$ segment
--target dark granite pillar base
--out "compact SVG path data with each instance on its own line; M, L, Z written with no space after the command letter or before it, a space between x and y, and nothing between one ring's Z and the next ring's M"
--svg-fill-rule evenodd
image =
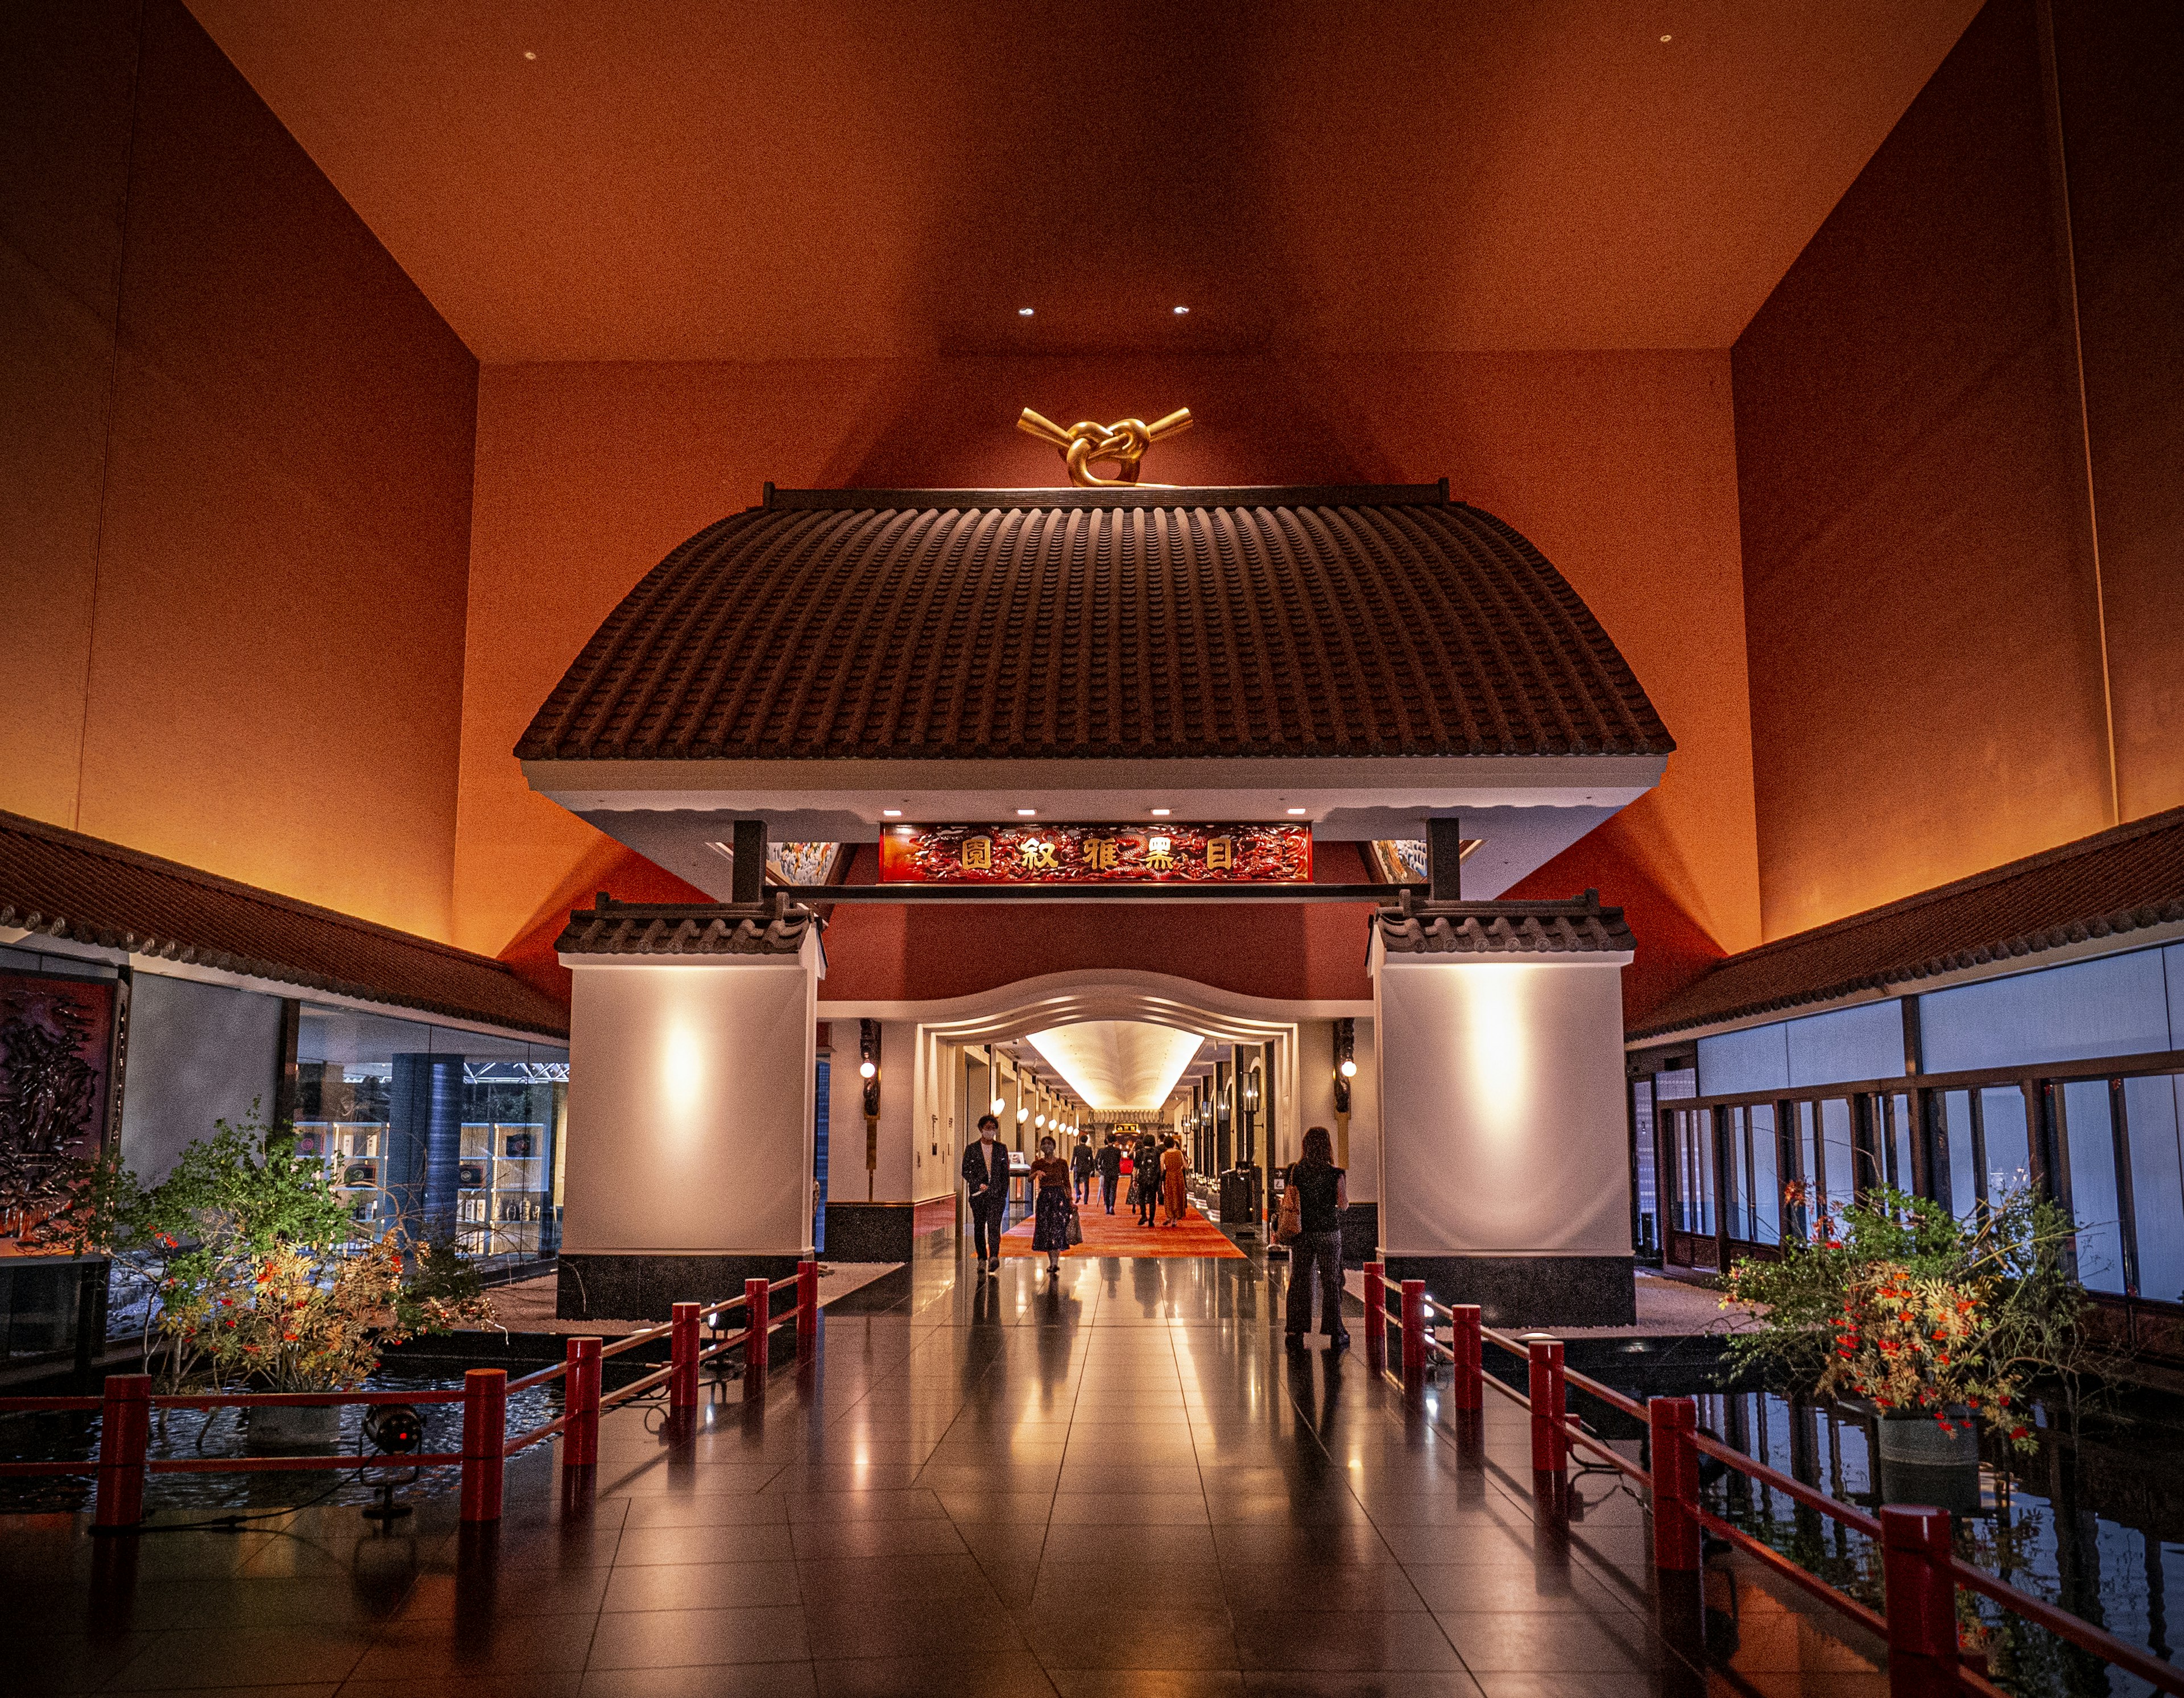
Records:
M710 1304L741 1293L747 1278L763 1277L772 1282L793 1275L801 1257L796 1254L563 1254L558 1269L557 1317L563 1320L668 1320L674 1303L691 1300ZM777 1311L793 1295L777 1293Z
M1378 1255L1379 1211L1377 1203L1352 1201L1340 1217L1343 1248L1342 1255L1345 1266L1361 1266Z
M1630 1256L1389 1256L1384 1257L1390 1285L1408 1279L1424 1279L1429 1296L1440 1303L1479 1304L1488 1326L1536 1328L1629 1325L1635 1322L1633 1259Z
M826 1242L827 1260L846 1262L905 1262L911 1258L916 1232L916 1205L906 1203L860 1203L828 1201L826 1204Z

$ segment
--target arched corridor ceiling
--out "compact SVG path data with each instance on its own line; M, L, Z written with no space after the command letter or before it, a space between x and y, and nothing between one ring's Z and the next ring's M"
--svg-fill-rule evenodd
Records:
M1978 0L1574 0L1532 4L1078 6L964 0L933 6L659 0L644 6L404 0L188 0L192 11L477 356L488 361L692 360L974 354L1722 348L1731 343L1962 32Z
M1164 1105L1205 1042L1198 1035L1172 1027L1137 1021L1104 1020L1077 1023L1033 1033L1027 1039L1096 1113L1134 1109L1153 1111Z

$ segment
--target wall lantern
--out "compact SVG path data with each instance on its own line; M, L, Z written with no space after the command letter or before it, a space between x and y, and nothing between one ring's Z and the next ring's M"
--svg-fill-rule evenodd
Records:
M997 1116L1004 1111L1006 1107L1005 1098L996 1095L991 1101L989 1112Z
M1349 1125L1351 1106L1351 1081L1357 1071L1355 1056L1355 1019L1343 1017L1334 1023L1334 1075L1333 1097L1336 1121L1337 1165L1346 1165L1348 1156Z
M1242 1103L1245 1112L1255 1114L1260 1105L1260 1070L1255 1065L1242 1081Z
M862 1103L866 1130L866 1160L868 1202L873 1197L878 1159L878 1122L880 1107L880 1066L882 1057L882 1036L880 1022L872 1019L860 1019L860 1074L862 1079Z

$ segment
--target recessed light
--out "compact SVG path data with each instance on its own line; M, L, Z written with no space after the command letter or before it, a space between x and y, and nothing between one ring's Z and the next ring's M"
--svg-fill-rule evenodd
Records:
M1302 807L1291 807L1286 810L1289 815L1295 816L1302 816L1308 811Z
M1172 809L1165 807L1156 807L1149 811L1155 817L1167 817L1171 815Z
M1028 318L1034 316L1034 309L1029 306L1017 308L1017 316Z
M1673 36L1669 34L1663 34L1659 37L1660 42L1664 44L1671 42Z
M525 51L524 57L526 61L535 61L538 54L533 51Z
M1187 305L1177 305L1172 310L1176 316L1186 316L1190 313L1190 310Z
M882 810L883 818L898 818L901 817L902 810L895 808L886 808Z
M1028 818L1035 816L1036 810L1033 808L1020 808L1016 811L1018 817Z

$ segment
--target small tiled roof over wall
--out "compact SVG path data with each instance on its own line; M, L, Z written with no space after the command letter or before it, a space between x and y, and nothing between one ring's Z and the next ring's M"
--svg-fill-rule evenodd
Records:
M565 1039L569 1027L565 1008L497 961L13 814L0 813L0 927L170 960L448 1018Z
M2077 944L2184 921L2184 807L2144 818L1727 958L1650 1013L1628 1035L1634 1040L1650 1039L1989 965Z
M1619 652L1571 586L1513 528L1432 485L1345 489L769 492L766 504L723 520L675 550L610 615L535 718L515 751L525 760L1662 755L1674 742Z

